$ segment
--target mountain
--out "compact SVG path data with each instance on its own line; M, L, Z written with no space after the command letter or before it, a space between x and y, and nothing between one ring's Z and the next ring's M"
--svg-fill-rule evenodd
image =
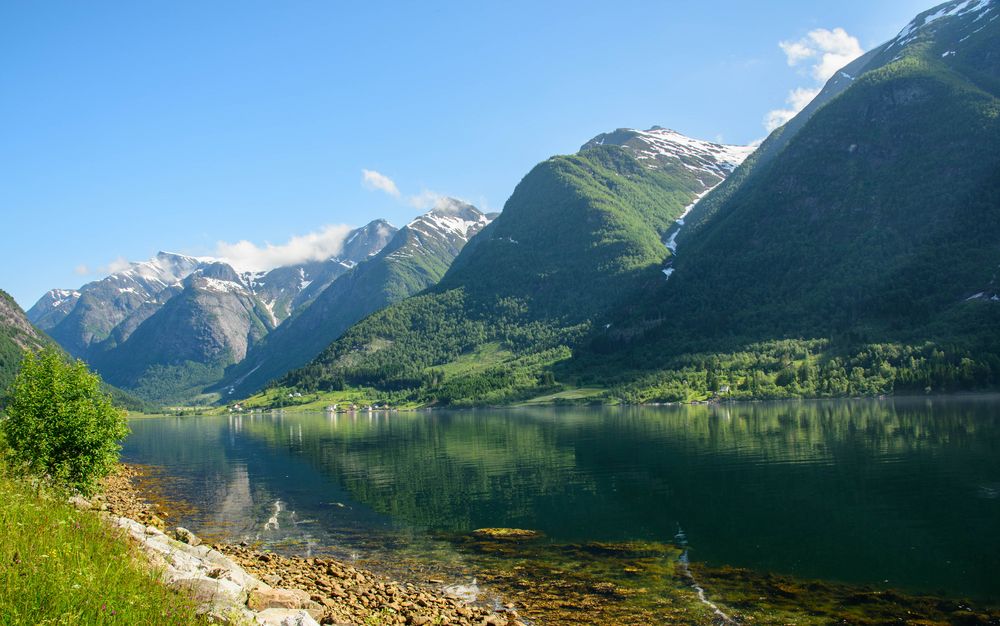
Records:
M51 346L58 348L54 341L31 323L25 313L9 294L0 289L0 406L18 371L25 352L38 350ZM157 408L131 394L102 382L102 389L112 396L115 405L132 411L149 412Z
M169 300L144 322L122 343L111 350L90 356L92 364L112 384L135 390L144 397L168 399L188 394L192 388L218 378L222 368L243 358L248 348L274 328L270 313L255 296L232 267L223 263L212 263L201 267L184 279L180 293ZM165 380L174 381L169 387Z
M163 302L159 295L173 294L176 284L200 266L200 260L187 256L161 252L148 262L129 264L127 269L112 274L101 280L90 283L77 290L52 290L28 311L29 319L36 323L74 356L85 358L91 346L107 339L115 328L134 315L146 316Z
M218 260L161 252L149 261L128 264L127 268L75 290L51 290L28 311L29 319L34 320L70 353L89 362L108 381L132 390L150 400L181 400L196 389L220 380L224 367L243 359L248 349L290 316L293 310L307 305L335 280L382 249L397 230L382 219L350 232L339 255L330 259L277 268L266 272L238 272L231 266Z
M774 134L745 165L694 209L677 241L679 248L670 280L623 309L594 334L572 373L590 380L622 380L630 400L679 399L708 390L707 370L734 390L757 396L827 395L986 388L1000 383L1000 298L996 298L1000 268L1000 8L995 0L965 0L946 3L918 15L899 35L844 69L828 84L821 101Z
M55 289L45 294L28 312L29 319L77 357L86 358L93 350L104 352L124 341L146 319L179 293L183 280L197 270L217 261L213 259L192 257L161 251L150 261L128 264L127 268L75 290ZM309 302L337 277L376 253L390 240L396 229L382 219L350 232L341 253L336 258L277 268L266 272L243 273L240 278L268 309L275 325L287 318L294 309ZM109 345L98 345L111 339Z
M341 253L331 259L278 268L265 272L243 276L252 291L265 305L272 314L274 325L280 324L296 310L309 304L333 282L359 264L371 258L386 246L398 230L386 221L379 219L351 232L345 239Z
M603 386L603 398L635 402L707 399L718 393L747 398L825 396L995 388L1000 384L1000 8L996 0L959 0L922 12L896 37L841 69L807 108L772 135L735 170L711 162L738 164L748 151L702 145L661 129L611 132L589 141L579 154L541 163L518 186L500 217L469 243L438 286L362 320L306 367L289 374L281 383L305 391L369 386L386 399L424 402L495 403L576 387Z
M687 138L673 131L655 127L647 131L621 129L595 138L574 155L554 157L536 166L517 186L500 216L471 239L440 282L423 293L381 310L354 326L304 368L291 372L281 383L303 389L334 389L344 385L369 386L434 402L507 401L546 384L543 368L569 356L571 347L589 332L592 323L621 302L663 282L673 254L668 246L682 216L698 198L729 174L752 151Z
M399 230L379 253L336 279L307 307L301 309L251 350L246 358L228 370L223 386L227 396L243 397L257 390L269 381L309 362L349 327L369 314L437 283L470 238L489 223L490 218L471 205L452 199L443 199L432 211L417 218Z
M2 397L13 381L24 352L38 350L53 342L31 324L24 312L9 294L0 289L0 395Z

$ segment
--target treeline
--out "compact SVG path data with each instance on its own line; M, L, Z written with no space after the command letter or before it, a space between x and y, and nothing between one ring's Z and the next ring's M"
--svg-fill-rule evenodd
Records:
M388 396L434 404L484 404L506 402L540 386L554 387L555 383L551 373L545 374L546 367L571 356L569 345L579 340L588 328L585 324L561 328L557 323L524 319L525 310L516 299L499 299L486 311L466 308L464 290L456 289L440 294L429 294L412 298L380 312L353 328L309 365L290 373L278 382L279 386L307 393L318 391L341 391L349 388L368 387L377 388ZM489 343L501 343L507 354L498 360L470 363L470 368L443 367Z
M717 398L740 400L869 396L885 394L934 393L990 390L1000 386L1000 356L992 352L979 352L955 346L942 346L932 343L915 346L890 343L868 345L853 351L843 351L832 348L828 340L783 340L753 345L740 352L679 357L666 369L617 386L610 392L610 396L627 403L679 402Z

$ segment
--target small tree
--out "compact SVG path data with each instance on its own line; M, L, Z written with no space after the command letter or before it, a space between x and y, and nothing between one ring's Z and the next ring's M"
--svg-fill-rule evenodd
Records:
M111 397L102 391L100 378L79 361L68 363L55 348L46 348L40 352L26 354L8 395L7 418L2 424L11 459L32 473L49 476L53 481L86 494L93 492L99 479L107 475L117 462L121 441L128 433L125 412L113 406Z

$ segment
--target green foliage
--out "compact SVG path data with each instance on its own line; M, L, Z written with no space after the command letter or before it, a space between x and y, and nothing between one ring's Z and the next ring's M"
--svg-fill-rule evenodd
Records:
M751 345L738 352L683 355L672 359L663 369L631 379L636 373L618 377L622 380L608 395L618 401L635 404L661 402L688 402L714 398L742 400L868 396L887 394L917 394L988 390L1000 386L1000 357L996 352L965 349L957 346L943 346L928 342L921 345L905 345L896 343L870 344L854 350L835 349L829 340L783 340Z
M103 392L99 377L91 373L83 362L67 363L60 352L51 347L26 355L9 394L10 399L2 426L9 448L12 463L32 473L47 476L56 483L86 493L94 491L98 480L112 470L118 458L119 443L128 433L124 412L114 407L110 396Z
M191 600L169 590L158 581L157 573L141 562L123 537L109 531L106 525L94 514L77 510L65 503L64 494L33 487L10 475L0 448L0 547L0 625L67 624L204 624Z
M222 365L208 364L192 361L185 361L175 364L156 364L146 367L140 376L135 379L129 391L148 405L156 406L165 404L176 403L186 404L191 402L205 387L219 380L222 376L224 369Z
M104 382L102 389L111 396L114 405L130 412L149 413L155 413L161 410L161 406L157 403L143 399L134 394L108 384Z

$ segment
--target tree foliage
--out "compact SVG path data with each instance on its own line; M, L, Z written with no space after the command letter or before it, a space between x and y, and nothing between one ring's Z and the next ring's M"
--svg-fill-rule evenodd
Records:
M7 416L2 425L12 461L31 473L47 477L56 483L84 493L92 492L98 480L109 473L117 461L121 441L128 433L125 413L114 406L111 397L102 390L100 378L89 371L82 361L67 363L57 349L47 348L37 353L26 353L21 368L10 390Z

